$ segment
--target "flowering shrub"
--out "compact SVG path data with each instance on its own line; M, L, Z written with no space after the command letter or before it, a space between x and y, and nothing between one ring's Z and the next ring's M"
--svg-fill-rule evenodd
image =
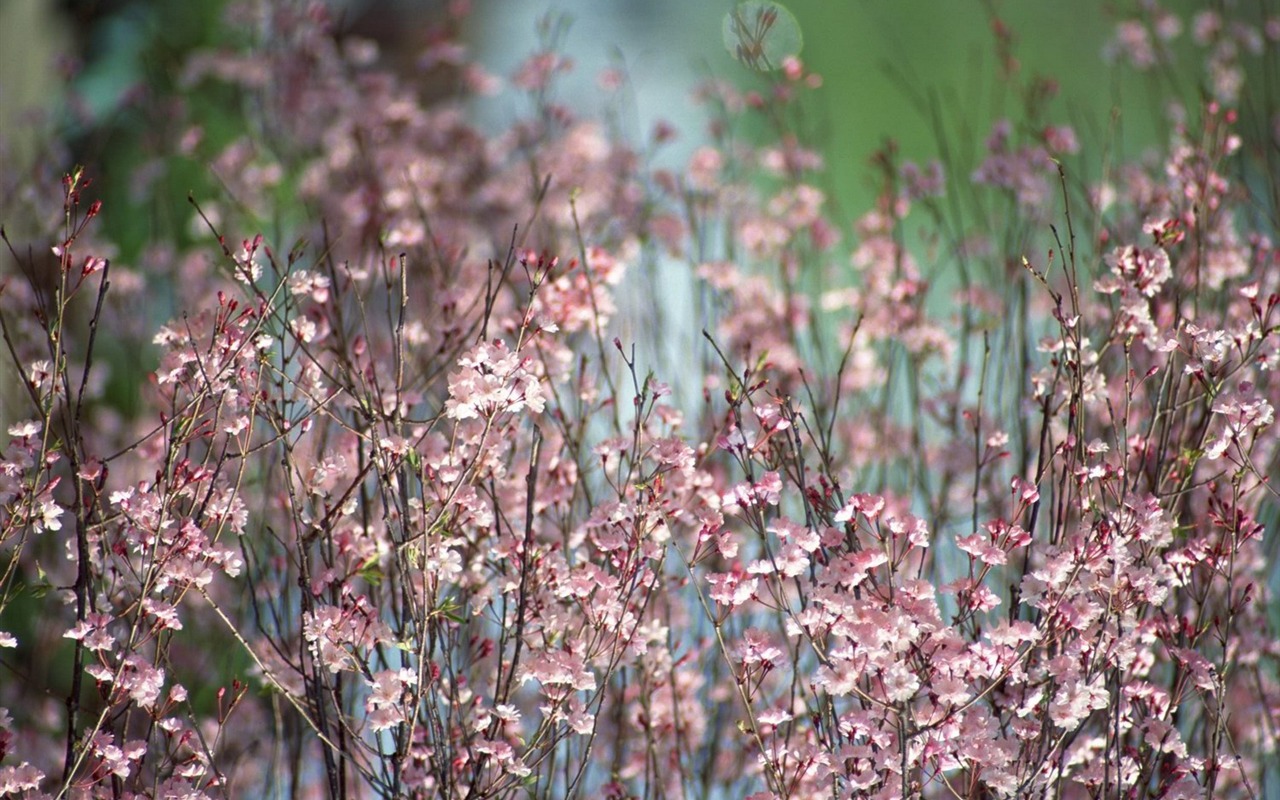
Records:
M143 267L116 263L83 171L66 176L57 207L36 207L52 225L52 252L11 245L22 272L3 283L3 337L25 393L0 462L0 796L35 797L940 797L1258 797L1274 790L1279 646L1268 616L1277 445L1272 374L1280 360L1280 267L1271 237L1275 173L1254 165L1277 144L1275 127L1245 131L1236 110L1251 50L1275 55L1280 23L1198 13L1190 23L1209 55L1208 100L1176 114L1164 153L1082 179L1068 164L1086 149L1069 126L1037 119L1045 86L1004 70L1028 117L998 125L967 175L962 160L916 166L888 147L876 159L877 204L847 230L819 188L823 157L796 133L800 107L821 81L793 56L750 91L710 82L700 94L715 124L683 174L667 171L555 100L553 78L570 64L552 50L537 51L511 81L532 112L496 136L475 129L460 101L493 84L443 25L424 56L435 94L379 70L373 46L332 36L323 7L275 4L239 22L278 35L269 49L194 54L186 80L224 82L254 103L266 131L207 154L226 194L192 202L202 244L156 243L147 260L172 276L178 312L151 325ZM706 324L705 347L686 365L645 365L619 324L619 301L640 273L687 263ZM1110 53L1142 70L1166 67L1183 20L1149 3L1122 25ZM111 353L149 326L155 367L132 417L107 399ZM297 218L291 249L258 232L266 218ZM742 117L764 120L776 134L751 143L732 135ZM199 147L193 130L174 149Z

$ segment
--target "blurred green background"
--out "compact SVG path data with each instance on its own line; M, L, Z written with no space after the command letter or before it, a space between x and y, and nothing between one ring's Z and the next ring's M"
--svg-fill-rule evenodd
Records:
M791 0L784 5L793 12L804 34L803 61L825 80L815 102L814 138L825 152L831 181L843 208L856 217L871 202L867 157L890 137L897 141L905 158L922 160L936 153L935 132L921 102L934 102L953 135L970 135L980 143L994 121L1015 112L1016 101L998 81L991 16L997 14L1013 33L1023 82L1042 75L1056 79L1062 92L1051 110L1058 123L1072 122L1084 141L1129 149L1145 147L1160 130L1161 98L1144 76L1113 70L1100 57L1116 22L1131 4L1112 0L1073 0L1069 3L908 0ZM688 133L683 141L686 153L700 129L698 113L687 100L689 90L701 76L714 75L735 80L751 80L750 70L732 60L722 43L721 22L734 3L661 0L621 2L567 1L554 3L479 2L471 34L486 63L497 69L513 66L526 53L534 20L556 10L574 19L566 45L582 67L578 94L565 93L579 102L592 102L591 77L619 51L635 86L635 133L642 134L661 116L672 120ZM1112 108L1124 109L1123 136L1116 140L1111 119Z
M806 101L803 133L810 144L824 152L828 169L824 184L836 206L835 220L846 229L871 207L875 190L869 156L892 137L902 158L924 162L935 156L939 128L958 151L951 159L957 172L971 169L994 119L1021 115L1007 83L1000 80L991 19L997 14L1013 33L1022 84L1044 74L1059 81L1062 92L1047 110L1047 119L1075 124L1085 148L1069 167L1079 177L1096 177L1104 157L1130 154L1157 141L1166 90L1127 70L1112 72L1100 53L1131 0L1073 0L1069 3L978 0L788 0L805 40L801 59L824 78L823 88ZM85 164L105 207L101 221L122 265L141 266L150 244L168 241L180 248L192 240L188 194L200 199L220 196L207 164L197 158L167 156L191 118L203 126L205 154L250 130L253 123L233 97L205 83L194 91L178 88L183 65L193 50L250 45L258 34L224 22L225 0L0 0L0 138L11 144L0 152L0 185L31 190L77 164ZM611 103L595 82L601 69L619 65L630 79L617 116L625 136L642 143L660 120L674 124L681 134L660 156L678 170L706 136L707 110L690 102L691 90L707 76L760 87L769 81L733 59L723 43L722 22L735 4L729 0L477 0L463 34L476 57L492 73L504 77L539 46L538 21L553 18L568 22L557 45L576 62L576 71L559 86L558 98L583 116L601 115ZM412 78L430 21L446 10L442 0L327 0L341 32L379 41L386 64ZM28 220L15 211L13 192L0 192L0 217L15 242L48 235L51 221ZM529 110L508 93L474 102L477 118L495 130ZM136 355L117 365L113 405L127 415L136 411L137 395L128 385L146 374ZM165 304L170 277L152 274L149 288L156 325L172 312ZM287 207L263 231L273 240L287 240ZM1123 109L1123 135L1113 127L1112 109ZM31 169L41 159L48 169L42 174ZM0 272L12 269L0 253ZM304 0L253 0L261 4ZM697 345L697 324L688 333Z
M786 4L794 13L804 34L803 60L824 77L812 131L827 154L831 180L844 207L855 216L868 202L866 157L889 136L898 141L905 158L923 159L934 152L934 134L920 99L936 102L953 133L969 132L980 141L993 121L1011 112L1012 99L997 83L990 15L996 12L1016 35L1023 80L1047 74L1061 83L1056 119L1075 121L1083 138L1107 138L1111 109L1124 108L1125 138L1108 143L1131 148L1150 142L1160 113L1156 94L1137 76L1116 77L1099 56L1117 18L1129 5L1108 0L1073 0L1069 3L908 0L792 0ZM240 34L217 24L223 0L5 0L0 5L0 131L20 142L6 165L7 170L36 151L35 136L18 134L18 122L29 108L57 109L61 74L74 66L77 109L69 128L78 138L75 156L100 162L104 171L137 169L137 143L156 134L137 117L149 89L171 89L185 54L195 48L236 41ZM658 118L668 118L685 132L675 153L687 153L697 143L702 121L687 99L691 87L704 75L749 80L749 70L733 61L722 45L721 20L733 5L727 0L558 0L551 2L480 0L466 34L490 70L502 75L536 47L535 20L548 14L563 14L573 22L563 44L578 64L578 75L563 89L562 98L589 111L599 100L593 77L605 65L621 62L633 81L632 132L641 138ZM441 11L442 3L419 0L332 0L347 29L380 40L392 56L410 64L423 20ZM485 113L499 123L506 113L499 102Z

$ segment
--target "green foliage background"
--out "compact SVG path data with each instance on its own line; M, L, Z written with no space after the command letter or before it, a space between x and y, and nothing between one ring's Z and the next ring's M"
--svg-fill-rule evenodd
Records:
M847 0L791 0L785 4L798 19L806 40L802 58L825 79L811 131L827 154L831 187L852 216L869 203L867 155L892 137L906 158L923 159L936 150L935 110L950 135L979 144L993 121L1014 112L1015 99L998 83L990 18L997 13L1014 32L1023 81L1038 75L1051 76L1062 86L1054 117L1071 119L1086 142L1117 149L1115 156L1141 149L1161 135L1161 103L1180 87L1154 86L1142 76L1115 73L1098 56L1125 4L1107 0L1074 0L1070 3ZM143 194L129 188L148 157L148 143L179 133L157 125L170 117L153 102L175 90L184 57L196 48L245 44L255 32L229 30L221 21L224 0L195 3L178 0L9 0L1 12L20 22L1 26L0 88L0 121L10 130L18 109L34 104L52 111L62 134L71 136L78 159L92 163L110 216L106 222L127 256L156 232L173 233L171 215L186 219L185 194L207 187L209 176L199 163L168 163L160 191ZM481 55L499 54L505 63L520 59L536 45L526 18L561 10L574 21L566 47L582 65L606 58L615 46L633 48L630 68L662 76L667 68L739 79L746 70L731 60L721 45L720 23L732 2L653 2L605 4L590 0L512 4L499 0L479 0L469 33ZM245 125L243 109L202 89L184 95L184 103L205 125L210 145L231 137ZM356 20L366 16L425 14L423 4L334 2L338 18ZM76 113L66 114L57 91L56 54L67 49L80 70L73 84ZM512 42L507 30L519 25L526 34Z

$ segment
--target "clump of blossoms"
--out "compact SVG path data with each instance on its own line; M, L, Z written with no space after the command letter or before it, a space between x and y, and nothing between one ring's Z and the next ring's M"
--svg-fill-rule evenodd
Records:
M877 201L849 227L832 213L821 185L822 156L804 137L804 102L822 82L794 57L749 89L711 82L698 93L713 115L710 140L681 172L645 169L645 157L557 101L555 78L570 61L544 46L510 79L530 113L495 135L472 126L463 101L496 81L467 59L451 16L429 34L421 86L380 68L375 45L337 36L322 4L237 6L238 25L271 35L272 47L193 55L185 80L219 82L258 108L267 138L246 135L206 154L227 193L192 204L195 247L158 242L141 265L118 264L83 172L71 172L45 216L51 247L11 249L25 273L3 283L0 318L25 412L7 424L0 474L0 651L12 677L0 682L0 797L228 797L317 794L333 797L1199 797L1264 795L1280 705L1268 572L1277 454L1273 374L1280 351L1280 272L1253 157L1276 144L1243 127L1233 104L1247 88L1247 58L1224 41L1275 51L1280 25L1197 15L1189 25L1209 54L1210 103L1174 114L1163 155L1092 176L1088 145L1048 113L1049 83L1021 80L1007 27L995 25L1002 78L1024 111L997 126L979 152L918 166L888 146L874 158ZM684 371L645 359L655 342L629 343L624 301L661 259L687 274L707 315L705 344ZM113 336L134 337L146 269L172 271L179 312L151 326L152 371L132 418L112 406ZM1142 69L1168 69L1184 20L1148 2L1122 24L1108 54ZM279 213L309 245L285 251L257 230L283 194L296 204ZM910 227L926 226L944 247L907 247ZM958 274L948 299L933 279L944 266ZM200 132L190 129L174 150L199 149ZM753 142L729 135L744 128L770 131Z

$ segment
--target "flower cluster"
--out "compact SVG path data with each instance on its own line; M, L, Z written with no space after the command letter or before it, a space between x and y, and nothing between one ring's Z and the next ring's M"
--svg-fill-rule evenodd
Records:
M27 277L0 285L0 327L20 388L0 459L0 649L12 677L0 682L0 797L243 797L287 793L350 797L750 797L754 799L1258 796L1275 751L1280 663L1268 581L1280 436L1274 422L1280 347L1280 266L1265 211L1274 137L1237 115L1254 51L1274 56L1280 25L1223 17L1232 6L1188 18L1145 1L1119 28L1107 54L1140 70L1171 70L1184 29L1208 55L1204 106L1172 112L1161 155L1093 171L1087 137L1052 118L1048 84L1021 81L1004 24L995 24L1003 84L1021 108L974 152L918 166L888 144L875 157L876 203L849 226L835 214L822 183L823 157L806 135L807 103L822 81L794 56L747 89L712 81L697 92L714 120L683 174L663 169L557 99L557 78L573 65L546 42L508 80L529 111L497 133L471 123L466 98L497 86L457 41L462 2L428 32L418 81L387 69L375 44L341 34L323 3L245 3L234 8L239 29L269 35L273 46L191 54L184 85L215 84L261 116L242 137L207 141L192 110L159 154L204 157L226 193L196 200L186 240L152 243L138 265L117 265L107 222L78 170L39 208L55 244L20 257ZM635 298L677 272L691 287L706 339L677 365L650 358L668 332L631 344ZM177 276L168 321L138 313L146 270ZM120 401L119 374L149 358L150 378Z

